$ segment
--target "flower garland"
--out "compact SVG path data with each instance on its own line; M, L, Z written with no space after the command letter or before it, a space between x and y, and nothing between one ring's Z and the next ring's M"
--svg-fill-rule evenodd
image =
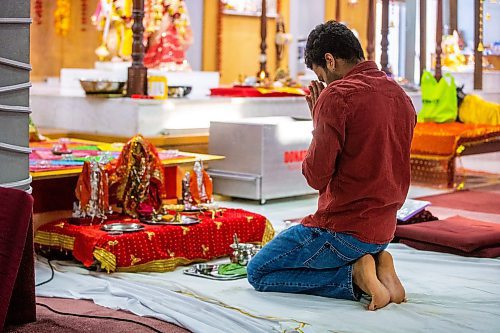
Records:
M34 20L37 25L41 25L42 24L43 10L43 0L35 0L34 7Z
M81 31L86 31L88 22L88 5L87 0L81 0Z
M62 36L66 36L68 34L70 26L70 17L71 5L70 0L57 0L56 9L54 12L55 31L58 35Z

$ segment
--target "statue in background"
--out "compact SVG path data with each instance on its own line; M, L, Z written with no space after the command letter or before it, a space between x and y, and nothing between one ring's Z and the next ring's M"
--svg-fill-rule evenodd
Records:
M133 0L99 0L95 12L92 16L92 22L102 34L102 40L101 45L97 48L95 52L98 57L99 61L105 61L109 60L116 61L128 61L131 59L133 35L132 32L132 12Z
M452 71L456 71L468 64L466 57L462 53L460 49L460 41L459 34L455 30L452 35L443 36L442 43L442 52L443 50L442 59L442 65L448 69Z
M174 71L191 69L186 59L186 50L192 43L192 33L187 9L184 0L145 0L145 9L144 24L145 28L144 39L146 47L144 59L144 66ZM132 14L133 0L99 0L92 21L99 31L102 31L102 42L95 52L98 57L99 61L131 61L133 36L132 27L133 23Z
M192 43L192 33L187 9L184 0L146 0L145 7L145 38L147 43L144 61L145 66L152 68L158 68L171 71L190 70L190 67L186 59L186 53L187 49Z

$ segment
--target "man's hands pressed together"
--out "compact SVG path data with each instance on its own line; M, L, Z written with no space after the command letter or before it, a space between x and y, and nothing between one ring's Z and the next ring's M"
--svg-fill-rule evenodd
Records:
M315 119L314 118L314 114L313 113L314 107L320 95L321 91L325 88L324 83L316 80L312 81L309 87L310 94L305 96L311 113L311 118Z

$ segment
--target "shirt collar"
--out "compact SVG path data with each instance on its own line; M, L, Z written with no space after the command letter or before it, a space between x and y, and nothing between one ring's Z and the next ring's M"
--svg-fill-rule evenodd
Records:
M344 77L344 79L354 75L365 71L374 70L378 70L377 64L373 61L369 60L368 61L364 61L354 66Z

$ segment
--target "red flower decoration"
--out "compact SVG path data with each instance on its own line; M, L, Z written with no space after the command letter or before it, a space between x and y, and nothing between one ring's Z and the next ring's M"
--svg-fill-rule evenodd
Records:
M41 0L36 0L34 4L34 20L37 25L41 25L42 24L43 8L43 1Z

